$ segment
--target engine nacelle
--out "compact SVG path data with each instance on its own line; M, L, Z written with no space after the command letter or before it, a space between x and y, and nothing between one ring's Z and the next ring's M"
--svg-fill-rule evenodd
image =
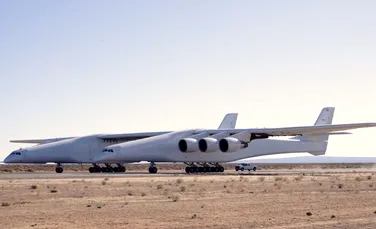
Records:
M179 148L180 151L184 153L194 152L198 151L198 147L197 140L193 138L183 138L185 139L181 139L178 144Z
M219 150L218 140L214 138L208 137L206 138L200 139L198 143L198 148L199 148L201 152L214 152Z
M248 147L248 143L242 141L236 138L230 137L226 137L228 138L224 138L219 141L219 149L223 152L234 152L244 148Z

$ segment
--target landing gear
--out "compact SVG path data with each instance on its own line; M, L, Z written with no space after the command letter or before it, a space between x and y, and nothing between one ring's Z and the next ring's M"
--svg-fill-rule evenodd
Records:
M114 173L125 172L126 170L126 169L121 163L117 164L117 167L112 167L111 164L105 163L105 167L101 167L97 164L93 164L93 167L90 167L89 170L90 173Z
M57 163L57 167L55 168L55 172L58 173L62 173L63 171L63 166L62 168L60 163Z
M212 164L212 166L207 164L206 163L197 165L193 163L190 163L188 167L185 168L185 172L188 173L208 173L217 172L215 173L222 172L220 173L224 172L224 167L220 165L217 163Z
M157 173L158 170L156 166L155 168L155 163L154 162L150 162L150 165L148 171L149 169L149 173L155 173L153 174Z

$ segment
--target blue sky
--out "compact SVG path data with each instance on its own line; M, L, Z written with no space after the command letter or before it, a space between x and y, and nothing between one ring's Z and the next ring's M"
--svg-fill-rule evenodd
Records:
M10 144L9 139L40 138L82 135L96 133L116 133L182 129L198 127L216 128L226 112L239 112L238 127L275 127L291 125L308 125L313 123L321 108L325 106L337 106L334 123L376 121L376 68L376 26L375 1L318 0L314 1L236 1L204 0L178 1L172 0L104 1L84 0L78 1L17 0L0 2L0 108L1 113L0 130L0 159L4 158L9 152L23 145ZM327 154L335 156L376 156L375 129L354 130L355 135L331 137Z

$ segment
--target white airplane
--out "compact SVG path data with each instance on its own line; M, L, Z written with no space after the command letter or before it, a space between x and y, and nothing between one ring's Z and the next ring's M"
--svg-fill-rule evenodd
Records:
M338 134L350 134L347 132L338 132L345 130L370 127L375 127L376 123L331 124L334 113L334 107L327 107L322 109L320 114L316 121L314 126L305 126L274 128L240 129L224 130L202 130L197 129L172 132L156 136L133 141L109 146L97 155L94 161L98 163L106 162L109 163L150 161L149 173L157 173L155 162L182 162L188 165L185 170L187 173L204 172L223 172L224 168L219 163L229 162L252 157L275 154L308 152L313 155L324 155L326 151L328 142L329 135ZM269 139L268 138L278 136L295 136L287 140Z
M38 145L14 151L7 156L4 160L5 163L35 163L39 164L52 162L58 164L55 170L58 174L63 172L63 168L60 164L67 163L78 163L82 164L87 163L91 163L94 165L88 170L91 172L125 172L126 170L122 162L117 162L117 167L111 167L111 164L104 162L106 167L100 167L98 164L94 163L94 157L97 153L102 151L105 147L110 145L156 136L168 133L171 131L165 131L163 132L151 132L137 133L115 134L98 134L79 137L68 137L58 138L40 139L18 140L12 140L9 142L18 143L33 143ZM218 128L223 130L235 128L238 114L236 113L226 114Z

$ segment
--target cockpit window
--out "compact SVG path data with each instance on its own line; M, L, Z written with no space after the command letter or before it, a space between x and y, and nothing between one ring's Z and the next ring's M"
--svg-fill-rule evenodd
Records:
M13 152L9 155L21 155L21 153L19 152Z
M105 149L101 152L115 152L111 149Z

